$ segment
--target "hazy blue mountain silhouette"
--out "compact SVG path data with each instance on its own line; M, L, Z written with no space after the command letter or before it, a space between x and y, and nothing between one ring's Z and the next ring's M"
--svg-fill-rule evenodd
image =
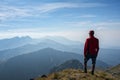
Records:
M46 36L48 37L44 37L44 39L49 39L57 42L65 45L74 45L72 46L77 45L78 45L81 46L79 45L83 46L83 43L79 41L76 41L70 40L64 37L58 36L54 36L50 37L52 36Z
M50 48L44 48L46 49L42 49L38 51L27 54L17 56L13 58L12 58L5 62L1 64L0 65L0 80L27 80L31 78L32 77L36 77L36 76L49 73L51 69L55 66L59 65L68 60L74 59L81 60L79 61L83 62L83 56L82 56L79 54L72 53L68 52L65 52L57 50ZM105 63L101 64L102 66L107 67ZM97 61L99 64L99 62L103 63L101 61Z
M36 51L40 49L47 48L49 47L52 48L63 51L73 52L77 53L75 52L82 52L80 48L76 48L78 47L77 45L75 49L75 46L69 45L65 45L49 39L43 39L45 40L41 40L40 43L36 44L27 44L23 46L11 49L4 50L0 51L0 60L3 61L4 61L13 57L24 54ZM81 47L80 45L79 47Z
M10 49L22 46L26 44L35 43L33 44L38 43L39 43L44 41L48 39L49 40L51 40L62 44L69 45L74 45L72 46L77 45L82 45L82 43L78 41L74 41L67 39L63 37L56 37L58 36L54 37L52 37L48 36L50 37L45 37L38 39L33 39L30 37L29 36L21 37L15 36L17 37L2 39L0 39L0 45L1 43L0 48L0 50L9 49Z
M49 47L52 48L63 51L72 52L80 54L84 55L83 54L83 49L84 45L81 43L77 41L73 41L65 38L63 37L46 37L39 39L33 39L28 36L24 37L15 37L13 38L0 40L1 45L0 46L0 50L2 49L6 49L1 51L0 52L0 63L6 60L16 56L32 52L37 51L37 50ZM120 63L119 58L120 60L120 53L119 55L120 49L106 49L100 48L99 57L98 55L99 60L103 61L108 64L112 65L116 65Z
M118 65L116 64L120 64L120 56L119 52L120 54L120 49L100 49L98 57L98 59L104 61L104 62L109 64L113 66Z
M76 58L80 58L81 56L77 54L69 53L56 50L50 48L46 48L46 49L39 50L39 51L28 54L23 55L15 57L9 60L3 64L1 64L2 66L2 68L0 68L1 69L3 70L0 70L0 80L26 80L30 78L30 77L37 76L43 74L48 73L51 68L64 62L67 60Z
M51 73L61 71L65 69L83 69L83 65L79 60L75 59L70 59L72 60L69 60L57 66L53 67L50 71Z
M28 36L24 36L26 37L16 37L5 39L1 39L0 42L0 50L9 49L10 49L22 46L26 44L27 44L33 40Z

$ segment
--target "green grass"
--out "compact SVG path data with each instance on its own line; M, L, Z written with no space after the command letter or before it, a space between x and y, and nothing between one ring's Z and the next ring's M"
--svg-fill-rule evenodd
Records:
M95 74L93 75L92 76L89 70L88 73L85 73L81 70L69 69L67 69L62 71L54 73L53 73L47 76L49 77L45 78L39 78L39 77L34 80L119 80L117 79L110 74L106 72L102 71L95 71Z
M111 73L111 74L117 78L119 80L120 80L120 64L107 70L107 72Z

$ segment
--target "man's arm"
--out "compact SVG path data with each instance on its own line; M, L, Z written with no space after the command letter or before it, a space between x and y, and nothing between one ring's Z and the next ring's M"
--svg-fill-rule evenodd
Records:
M88 39L86 39L84 47L84 57L86 57L87 53L88 43Z
M96 53L98 54L99 50L99 40L97 40L97 49Z

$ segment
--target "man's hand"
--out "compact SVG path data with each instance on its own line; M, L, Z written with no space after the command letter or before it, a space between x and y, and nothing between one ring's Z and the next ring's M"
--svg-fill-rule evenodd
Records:
M87 54L84 53L84 58L86 58Z

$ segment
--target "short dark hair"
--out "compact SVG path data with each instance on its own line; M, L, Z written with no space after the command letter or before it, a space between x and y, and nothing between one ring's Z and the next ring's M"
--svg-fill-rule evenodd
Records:
M90 30L89 33L90 35L94 35L94 30Z

